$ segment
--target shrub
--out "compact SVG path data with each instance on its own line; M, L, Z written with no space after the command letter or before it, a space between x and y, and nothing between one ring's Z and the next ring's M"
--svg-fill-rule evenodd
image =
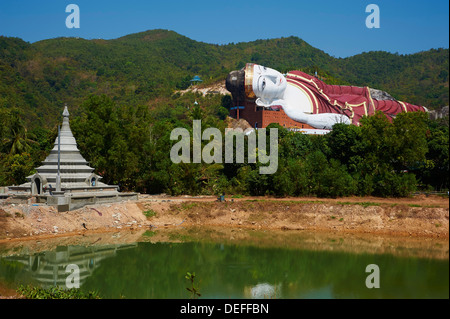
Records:
M37 287L29 285L25 286L20 286L16 291L20 294L27 299L101 299L97 292L93 291L85 292L79 289L73 288L66 290L59 286L55 286L48 288Z

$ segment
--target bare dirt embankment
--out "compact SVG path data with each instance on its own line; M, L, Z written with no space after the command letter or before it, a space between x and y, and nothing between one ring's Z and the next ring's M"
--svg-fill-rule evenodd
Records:
M155 227L200 226L219 226L263 229L324 231L348 233L367 233L384 235L449 238L449 203L448 198L436 196L422 196L400 199L360 198L355 197L335 199L297 198L289 198L277 199L273 198L249 197L231 199L227 197L225 202L217 202L215 197L177 197L141 195L139 200L112 204L90 205L74 211L59 213L52 207L8 204L4 202L0 207L0 242L15 240L77 235L95 232L117 231L125 229L147 229Z
M161 205L160 203L142 203L144 211L150 209L156 213L150 220L155 226L166 225L200 225L245 227L260 229L303 230L342 232L366 233L407 236L448 237L449 229L449 216L448 199L435 197L431 198L425 198L393 200L372 198L368 199L354 198L348 198L333 200L306 198L271 199L251 198L236 199L223 202L216 202L201 200L191 200L179 203Z

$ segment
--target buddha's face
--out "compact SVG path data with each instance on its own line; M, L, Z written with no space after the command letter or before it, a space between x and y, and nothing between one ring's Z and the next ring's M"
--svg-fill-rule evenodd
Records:
M252 84L253 90L257 98L259 98L264 104L269 103L274 100L282 98L287 85L286 78L279 72L273 69L258 65L255 64L253 71L253 80Z

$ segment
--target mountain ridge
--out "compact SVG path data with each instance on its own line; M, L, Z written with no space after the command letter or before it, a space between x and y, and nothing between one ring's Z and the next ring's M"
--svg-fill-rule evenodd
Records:
M230 71L241 68L248 62L258 63L285 72L296 69L312 74L316 71L328 84L348 84L360 86L368 86L385 91L399 99L433 108L448 104L448 49L432 49L408 55L402 55L381 51L364 52L347 58L336 58L295 36L226 44L211 44L194 40L171 30L155 29L126 35L112 40L61 37L30 43L18 38L0 37L0 108L18 108L24 111L26 121L46 125L55 121L64 102L76 108L88 94L106 94L122 104L145 104L159 96L169 96L177 90L187 89L193 75L200 75L205 83L213 83L225 78Z

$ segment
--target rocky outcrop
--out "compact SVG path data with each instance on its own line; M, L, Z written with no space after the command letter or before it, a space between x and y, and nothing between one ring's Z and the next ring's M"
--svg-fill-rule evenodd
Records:
M207 85L205 84L195 85L191 85L188 89L179 91L176 91L182 94L183 94L187 92L200 93L204 96L208 94L216 94L229 95L230 93L226 90L225 85L226 84L222 81Z
M369 88L370 92L372 98L378 100L396 100L391 95L384 91L379 90L377 89Z
M443 118L449 115L449 106L445 106L434 110L429 110L429 113L430 119L435 120L442 118Z
M228 128L237 129L239 128L243 130L244 131L248 129L252 129L252 126L244 119L236 119L229 117L227 117L227 126Z

